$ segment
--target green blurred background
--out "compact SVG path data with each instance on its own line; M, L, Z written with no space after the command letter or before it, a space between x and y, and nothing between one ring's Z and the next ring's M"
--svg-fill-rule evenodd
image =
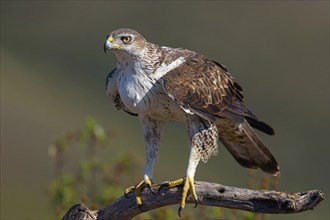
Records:
M289 191L302 191L312 189L320 189L328 196L315 210L293 215L270 215L268 219L329 219L329 5L329 1L244 1L194 2L92 1L45 2L37 1L1 1L1 219L44 219L52 216L46 192L47 184L54 178L53 162L48 155L48 147L56 137L68 129L80 127L87 116L92 116L106 128L117 128L119 136L111 143L112 152L133 151L139 158L144 158L144 142L138 119L113 108L104 94L105 76L116 64L111 53L105 55L103 51L105 36L114 29L125 27L136 29L152 42L173 47L185 47L204 54L224 64L243 87L247 105L260 118L273 126L276 134L273 138L260 134L281 165L281 178L278 190ZM155 181L160 182L180 177L185 174L189 152L185 124L168 123L164 133L159 160L156 166ZM196 179L244 187L247 174L246 170L238 165L224 148L220 146L219 156L211 158L207 164L199 164ZM135 171L142 174L143 169Z

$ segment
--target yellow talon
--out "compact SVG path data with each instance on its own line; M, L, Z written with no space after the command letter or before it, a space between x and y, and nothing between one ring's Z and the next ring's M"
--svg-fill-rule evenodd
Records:
M184 178L181 178L173 181L169 181L168 184L168 188L172 188L183 184L184 182Z
M181 211L185 206L187 196L188 192L189 191L190 191L192 198L195 202L195 208L197 205L197 195L195 190L194 179L192 177L188 176L187 176L184 181L184 184L182 194L181 201L178 214L179 214L180 217Z
M128 194L135 189L135 186L131 186L127 188L126 187L125 194L126 195Z
M136 203L141 210L144 211L141 207L142 205L142 198L141 196L143 189L147 187L154 195L153 189L152 191L151 187L152 183L150 179L145 179L138 183L137 185L128 187L125 191L125 195L133 191L135 192L136 202Z
M193 177L187 176L188 177L178 179L173 181L170 181L160 186L159 190L165 186L166 186L169 188L173 188L177 186L183 185L182 195L181 200L180 206L178 212L178 214L181 218L181 211L185 206L188 191L190 191L192 198L195 202L195 208L197 205L197 195L195 190L194 179Z
M190 191L192 195L193 200L196 202L195 208L197 205L197 196L195 188L194 179L192 177L188 177L189 181Z

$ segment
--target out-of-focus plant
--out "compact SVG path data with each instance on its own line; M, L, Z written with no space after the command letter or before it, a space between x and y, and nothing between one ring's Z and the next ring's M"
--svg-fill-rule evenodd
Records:
M97 124L93 118L87 118L81 129L73 130L69 130L63 135L57 138L49 148L49 155L54 159L55 169L55 177L48 187L48 193L54 212L56 218L62 217L71 206L78 203L82 203L86 205L91 209L98 209L104 207L123 195L125 187L129 186L139 181L140 175L136 170L141 169L143 160L137 157L131 152L122 153L114 155L108 146L111 146L111 140L117 135L115 130L106 131L101 125ZM144 213L134 219L178 219L182 220L197 219L227 219L231 220L236 219L252 220L256 219L258 220L265 219L265 215L242 211L226 209L217 207L209 207L200 205L194 212L188 212L188 209L180 219L177 215L176 207L166 207ZM270 180L268 175L263 176L259 184L256 181L256 174L255 170L248 170L247 186L252 189L275 189L278 183L278 177L274 177Z
M138 179L134 170L141 168L141 161L130 152L123 154L113 155L110 149L106 149L111 145L111 140L117 135L114 130L107 131L92 118L88 118L81 129L73 130L69 130L63 135L57 138L49 148L49 155L54 159L55 167L55 177L48 187L48 194L50 198L52 207L54 208L55 217L62 217L71 206L77 203L83 203L94 209L100 208L110 203L117 198L123 195L123 187L129 185L133 181Z

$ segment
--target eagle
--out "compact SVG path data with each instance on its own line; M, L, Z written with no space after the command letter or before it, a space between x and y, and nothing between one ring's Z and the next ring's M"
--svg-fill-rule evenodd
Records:
M126 189L126 193L135 192L137 206L142 209L142 203L141 193L144 188L151 190L154 166L158 155L162 129L165 122L170 121L186 121L190 148L190 153L186 174L182 178L164 183L168 188L183 185L181 201L178 212L179 216L185 205L188 192L197 205L198 198L195 191L194 178L199 161L207 162L210 157L217 154L218 140L222 143L239 164L247 168L260 169L276 176L279 172L279 166L273 155L262 142L253 129L257 129L272 136L274 132L271 126L259 120L245 105L242 88L230 74L225 66L199 53L183 48L174 48L162 46L149 42L137 31L130 29L118 29L107 35L104 45L104 51L112 51L116 59L116 68L109 73L106 80L106 94L114 104L116 108L138 117L143 130L146 147L146 162L142 181L135 185Z

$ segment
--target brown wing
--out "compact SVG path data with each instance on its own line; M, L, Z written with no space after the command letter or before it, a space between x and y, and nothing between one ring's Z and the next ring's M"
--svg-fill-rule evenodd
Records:
M163 78L163 85L166 92L185 109L189 110L210 121L214 121L219 117L224 117L239 122L243 122L245 109L243 103L242 89L228 73L224 67L213 61L203 57L192 57L185 61L183 64L167 73Z
M218 117L222 117L234 120L237 122L243 122L244 118L246 119L251 126L270 135L274 134L273 129L267 124L258 120L256 116L244 106L243 99L242 88L229 74L224 66L201 55L191 51L184 49L163 48L164 62L170 63L181 56L185 57L189 57L185 62L185 63L166 74L163 78L163 85L166 92L180 104L182 108L189 110L208 120L213 121L217 120Z
M246 109L243 103L242 89L229 74L225 68L219 64L204 57L195 57L186 60L183 64L167 73L163 78L163 85L165 90L183 109L188 110L209 121L212 121L217 126L220 140L239 163L245 167L256 168L260 167L264 171L274 174L279 173L279 166L272 154L264 145L251 128L250 125L263 131L269 134L274 133L270 126L258 120L253 113Z

